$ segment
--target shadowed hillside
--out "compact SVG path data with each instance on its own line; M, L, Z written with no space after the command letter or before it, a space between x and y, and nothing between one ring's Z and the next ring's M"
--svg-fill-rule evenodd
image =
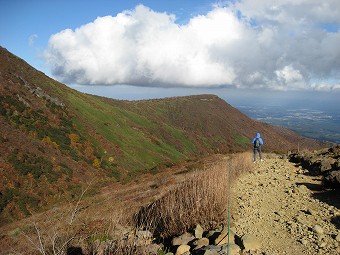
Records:
M118 181L127 181L142 173L159 171L165 167L211 154L244 151L250 149L250 142L256 131L262 133L266 144L265 151L284 151L297 149L298 143L301 148L318 148L323 144L304 138L289 130L254 121L216 96L212 95L202 95L154 100L132 101L122 101L89 95L78 92L46 76L3 48L0 48L0 174L1 178L0 189L0 221L3 223L27 216L41 208L46 208L59 202L73 199L80 194L82 187L90 182L97 188ZM97 190L93 190L87 194L93 194Z

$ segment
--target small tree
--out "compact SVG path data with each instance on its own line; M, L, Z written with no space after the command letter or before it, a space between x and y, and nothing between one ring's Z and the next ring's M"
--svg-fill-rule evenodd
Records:
M101 164L99 159L97 158L96 157L93 161L92 165L94 166L92 167L99 168Z

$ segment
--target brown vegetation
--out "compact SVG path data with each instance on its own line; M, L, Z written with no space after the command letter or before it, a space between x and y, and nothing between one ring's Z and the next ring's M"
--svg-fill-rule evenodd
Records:
M102 208L86 199L81 199L75 204L67 208L49 212L46 216L38 215L29 218L21 222L22 225L12 225L11 231L7 228L9 235L1 239L1 245L8 250L11 246L13 251L25 250L27 254L63 254L72 248L79 249L85 254L92 254L96 252L105 250L109 254L141 254L147 244L142 240L136 241L136 233L142 229L151 231L154 237L164 237L182 233L199 223L207 228L219 225L227 220L228 192L228 177L229 172L231 185L239 175L252 169L253 165L250 153L215 158L212 163L204 164L201 169L197 169L184 173L179 172L175 175L164 176L163 184L172 179L181 176L175 183L165 186L159 186L158 194L147 197L145 201L149 201L148 206L140 200L133 200L123 201L123 192L115 199L109 210ZM157 176L151 183L159 182ZM132 189L131 184L128 189L130 194ZM109 197L117 194L105 194ZM157 200L153 200L161 195ZM5 242L10 244L5 246Z
M227 157L206 171L196 171L184 182L180 184L174 189L160 199L141 209L137 216L137 222L143 227L148 229L157 236L165 238L171 236L182 233L194 228L198 224L202 225L206 229L213 228L222 223L226 223L227 216L229 184L234 182L239 175L251 169L253 164L249 153L235 155L231 158Z

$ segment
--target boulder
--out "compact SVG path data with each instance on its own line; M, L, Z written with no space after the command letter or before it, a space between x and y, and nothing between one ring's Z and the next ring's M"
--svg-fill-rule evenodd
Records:
M179 246L176 251L175 255L180 255L185 254L190 251L190 246L185 244L183 244Z
M338 234L337 235L335 238L336 241L340 242L340 233Z
M239 254L239 253L241 250L239 246L235 244L230 244L229 247L229 254L228 251L228 245L224 245L222 249L223 252L224 250L224 254L233 255Z
M309 194L310 192L310 191L306 186L301 184L301 185L296 186L293 190L293 193L305 194Z
M340 170L336 170L338 171L332 171L328 173L325 177L323 181L323 185L326 187L335 188L340 188Z
M172 239L172 244L173 246L177 246L185 244L185 245L189 243L191 241L195 239L195 238L192 234L185 232L187 233L182 234L181 236L175 237Z
M316 234L321 235L325 232L324 231L322 227L318 225L315 225L313 228L313 230Z
M199 224L197 224L195 230L194 229L194 234L196 238L202 238L204 230Z
M316 216L317 214L317 212L312 209L309 208L305 211L310 215Z
M301 244L306 245L308 244L308 241L305 239L303 238L300 240Z
M333 158L339 158L340 156L340 145L335 145L337 146L332 147L328 150L329 154L332 154L333 156Z
M212 240L215 240L218 235L219 235L220 231L214 230L209 230L207 234L204 236Z
M207 238L199 238L201 239L194 240L192 243L192 244L194 247L194 249L198 249L209 245L209 239Z
M321 173L332 170L332 164L334 164L335 160L333 159L322 159L320 162L320 171Z
M207 250L203 251L200 253L198 254L203 255L220 255L220 253L216 250Z
M241 241L245 251L247 251L256 250L261 248L261 244L257 238L251 235L247 234L243 236L242 235Z
M209 245L207 246L205 246L199 249L193 251L193 254L202 255L219 255L222 248L221 246Z
M340 159L336 159L338 160L334 162L333 169L336 170L340 170Z

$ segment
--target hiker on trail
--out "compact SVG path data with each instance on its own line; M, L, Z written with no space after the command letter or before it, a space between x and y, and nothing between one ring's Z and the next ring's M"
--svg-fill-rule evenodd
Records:
M253 139L252 143L254 146L254 156L253 161L256 162L256 152L258 152L260 159L260 161L263 161L262 157L262 153L261 148L263 144L263 141L260 135L260 133L257 133L255 138Z

